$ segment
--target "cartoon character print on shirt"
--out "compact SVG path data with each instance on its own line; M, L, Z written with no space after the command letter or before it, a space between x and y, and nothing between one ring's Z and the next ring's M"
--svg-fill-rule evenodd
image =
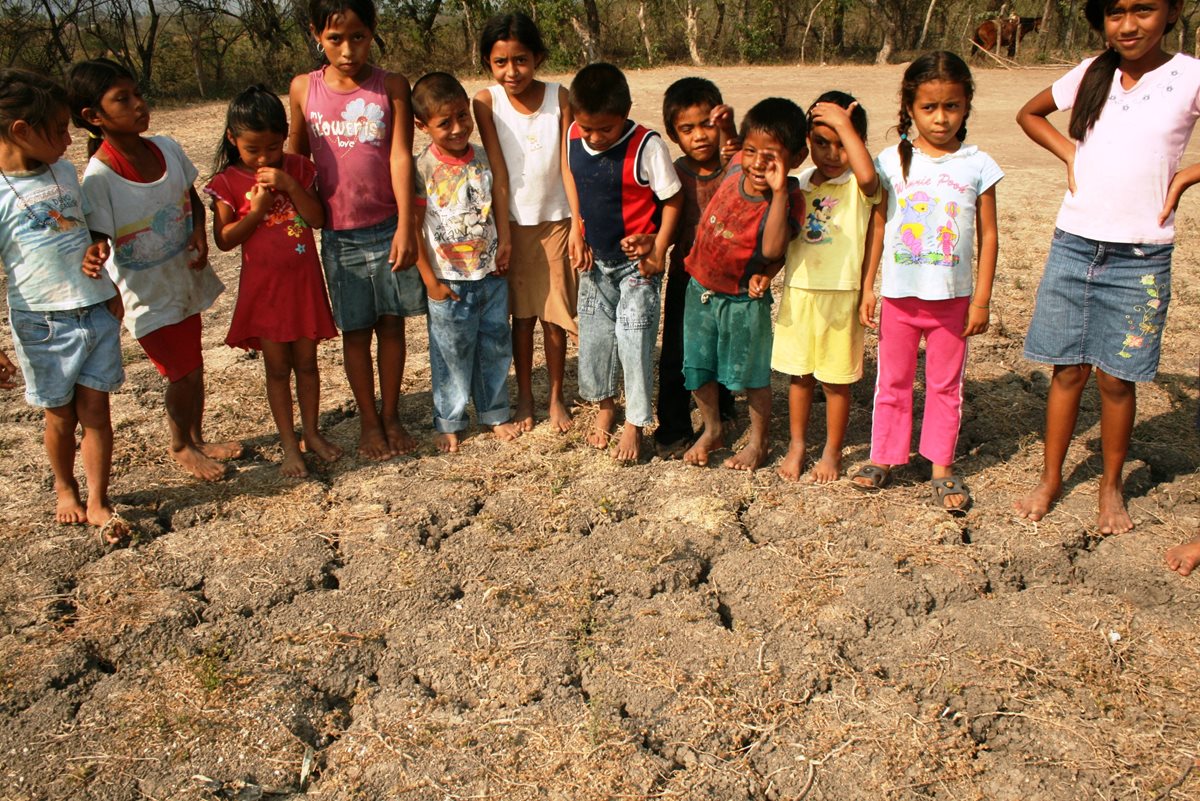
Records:
M316 111L309 112L309 125L314 138L327 140L331 145L341 149L350 149L362 144L378 147L383 146L387 128L385 109L378 104L361 98L356 98L347 104L340 116L340 120L326 119L323 113Z
M429 205L438 214L433 232L439 258L458 274L469 275L486 267L494 259L498 244L496 238L489 235L491 227L491 174L475 162L468 166L439 164L431 175L427 185Z
M807 215L804 228L804 241L810 244L824 244L832 242L833 238L829 230L832 226L835 232L840 232L840 227L832 224L833 208L838 204L839 200L835 198L825 197L814 198L812 205L812 211Z
M957 219L959 208L957 202L949 201L942 207L941 199L919 189L897 199L901 217L898 231L899 241L895 257L896 264L919 265L932 265L950 267L958 263L959 257L953 250L959 238Z
M190 198L186 190L177 204L161 208L152 215L119 228L114 241L113 260L124 269L140 271L154 268L178 256L186 247L193 228Z

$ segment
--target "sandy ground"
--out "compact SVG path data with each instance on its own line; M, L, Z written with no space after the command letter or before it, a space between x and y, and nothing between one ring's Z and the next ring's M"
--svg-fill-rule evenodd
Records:
M1017 519L1010 506L1038 475L1047 372L1020 353L1064 180L1057 162L1027 142L1013 121L1015 110L1058 72L980 70L969 139L991 153L1008 173L999 190L1001 249L991 332L972 341L959 465L978 501L963 521L927 508L927 465L914 461L889 492L864 497L844 483L825 488L785 483L772 470L786 448L786 383L776 378L771 464L750 475L656 460L623 468L586 446L581 434L594 412L581 408L576 431L560 437L545 423L513 445L476 435L453 457L433 451L425 324L411 321L402 417L423 443L418 455L379 465L349 457L302 480L283 480L259 362L222 345L238 282L235 255L213 256L229 290L205 317L209 438L241 438L248 449L222 482L203 486L179 474L167 456L161 380L126 334L128 382L113 398L115 502L141 530L133 548L106 550L88 529L55 525L40 419L14 391L0 397L4 525L0 553L0 799L193 799L197 798L446 799L1161 799L1196 756L1200 697L1197 585L1164 570L1162 552L1200 527L1195 415L1198 196L1183 200L1172 311L1158 380L1142 387L1127 474L1135 531L1103 540L1093 528L1099 467L1098 397L1089 389L1069 457L1066 498L1040 525ZM806 102L829 87L853 91L872 114L872 151L892 143L900 67L708 69L739 111L770 93ZM154 130L177 137L204 172L221 130L220 104L155 114ZM322 345L323 423L353 453L358 427L336 341ZM689 70L674 68L632 73L636 119L658 126L661 90ZM868 341L868 377L855 387L848 464L866 459L875 343ZM1189 776L1169 793L1173 799L1200 799L1200 780Z

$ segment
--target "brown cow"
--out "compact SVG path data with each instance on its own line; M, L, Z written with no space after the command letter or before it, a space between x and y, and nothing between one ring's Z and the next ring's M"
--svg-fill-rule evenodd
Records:
M1039 31L1043 17L1022 17L1012 16L1007 18L986 20L977 27L972 42L981 49L990 52L996 52L997 44L1007 47L1007 54L1009 58L1015 57L1018 43L1027 33Z

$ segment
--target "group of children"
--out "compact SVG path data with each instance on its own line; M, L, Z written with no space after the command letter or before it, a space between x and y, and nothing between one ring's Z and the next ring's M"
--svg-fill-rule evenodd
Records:
M478 422L508 441L533 428L533 334L540 320L550 384L548 419L561 432L573 424L563 384L567 337L579 336L579 395L599 408L587 441L622 461L640 457L644 428L653 425L654 352L663 318L656 439L658 450L701 466L724 444L734 393L746 394L751 426L744 447L725 461L727 468L754 470L767 461L772 370L789 376L790 445L778 472L794 481L805 472L810 414L818 381L826 398L826 443L810 477L821 484L839 479L852 384L863 374L863 328L878 328L880 337L870 461L849 477L862 491L880 491L910 455L914 381L920 342L925 341L925 406L919 452L932 463L931 502L955 514L967 511L972 496L954 469L968 337L986 331L998 249L995 160L964 142L975 88L967 64L949 51L925 54L906 67L900 91L899 144L870 157L865 109L849 93L827 91L806 110L787 99L767 98L746 111L740 126L711 81L686 77L666 89L664 130L684 153L675 162L659 134L630 120L631 96L623 74L612 64L589 64L567 88L535 78L548 52L534 23L520 12L496 17L483 29L479 56L497 84L470 97L453 75L432 72L414 83L370 64L377 22L372 0L312 0L310 29L328 63L291 81L291 117L269 89L253 86L233 99L209 183L217 247L243 249L238 298L226 343L263 353L270 408L281 437L284 475L305 475L303 449L332 462L342 451L320 432L316 343L342 333L345 370L359 409L361 455L382 460L416 447L397 414L405 358L404 317L427 315L437 445L456 452L473 402ZM45 408L59 522L90 522L115 542L123 533L106 495L112 444L107 395L123 382L117 320L121 319L168 382L166 404L173 456L197 478L216 479L240 445L204 441L200 315L224 289L208 264L203 205L192 184L198 173L173 139L145 136L150 114L131 74L110 60L75 64L65 91L49 79L11 69L0 74L0 227L15 347L30 403ZM1175 172L1200 107L1200 61L1162 51L1162 39L1180 14L1180 0L1090 0L1085 13L1110 45L1029 102L1018 117L1025 132L1068 164L1068 187L1027 342L1028 357L1055 365L1047 411L1045 471L1038 487L1017 505L1020 514L1037 521L1056 500L1082 388L1094 368L1101 391L1104 458L1099 524L1105 534L1131 529L1119 484L1133 420L1135 381L1153 378L1169 294L1173 210L1200 167ZM89 160L82 185L61 158L69 142L68 117L89 133ZM1103 168L1123 159L1130 203L1109 205ZM89 498L83 505L74 473L75 430L80 424ZM1200 561L1200 543L1172 550L1172 566L1185 574ZM1069 140L1045 120L1055 109L1073 109ZM772 281L783 271L778 321L772 324ZM13 385L14 365L0 352L0 385ZM515 362L518 402L510 408L507 375ZM414 123L431 142L413 158ZM292 374L303 426L298 438L293 420ZM704 426L697 436L690 422L693 399ZM616 399L622 388L626 409L619 435ZM319 260L312 229L322 228ZM477 124L483 148L469 142Z

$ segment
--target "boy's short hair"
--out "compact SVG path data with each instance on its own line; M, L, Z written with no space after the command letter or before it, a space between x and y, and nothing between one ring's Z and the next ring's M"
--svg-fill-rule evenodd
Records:
M717 86L710 80L697 77L685 77L674 82L666 90L663 101L663 119L666 132L674 139L676 135L674 120L676 116L687 108L706 105L714 108L724 102Z
M808 108L807 121L810 130L812 126L812 110L819 103L832 103L850 111L849 116L853 127L865 144L867 139L868 125L867 114L861 103L850 110L851 105L857 102L856 98L846 92L831 90L820 95Z
M619 68L609 63L600 62L588 65L577 73L571 84L569 92L569 104L573 113L582 112L588 114L611 114L627 118L632 105L632 101L628 82Z
M775 97L771 97L763 100L753 106L745 115L739 134L743 142L749 133L755 131L765 133L773 137L791 154L803 153L807 148L808 127L805 112L791 100Z
M442 108L451 103L469 100L466 90L454 76L444 72L433 72L425 75L414 84L411 94L411 102L414 116L422 122L426 122Z

